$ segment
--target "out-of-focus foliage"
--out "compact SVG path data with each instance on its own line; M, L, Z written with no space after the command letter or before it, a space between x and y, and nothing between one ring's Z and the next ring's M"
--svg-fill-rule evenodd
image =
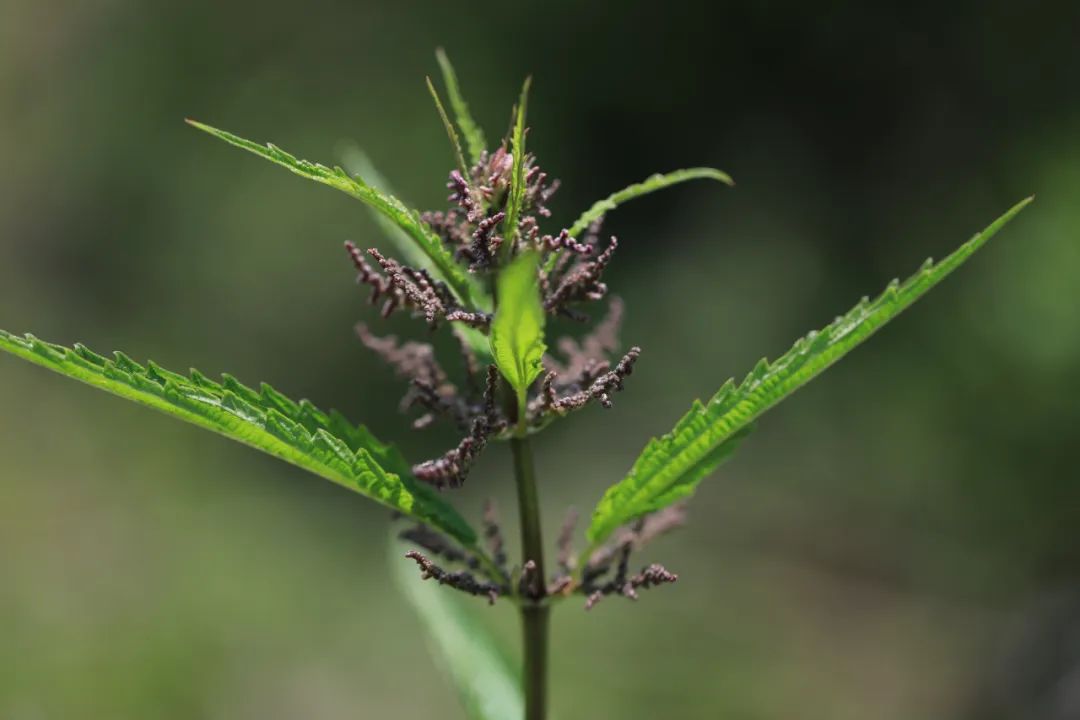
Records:
M398 589L416 610L429 636L432 653L443 671L452 679L471 720L509 720L524 717L520 672L513 670L498 641L484 625L469 610L462 606L463 600L436 583L419 581L413 567L401 561L408 547L391 540L390 564Z

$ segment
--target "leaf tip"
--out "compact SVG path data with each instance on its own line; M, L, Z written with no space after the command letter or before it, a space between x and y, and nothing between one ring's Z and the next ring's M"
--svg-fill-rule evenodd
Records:
M697 176L712 179L730 187L734 187L736 183L729 174L719 169L710 167L696 171L700 174Z
M528 102L528 97L530 93L533 78L531 74L526 76L524 81L522 87L517 108L519 115L519 119L523 120L525 115Z

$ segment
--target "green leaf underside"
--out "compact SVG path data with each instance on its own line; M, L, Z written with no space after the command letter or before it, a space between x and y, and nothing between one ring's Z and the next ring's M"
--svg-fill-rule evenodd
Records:
M517 226L525 194L524 168L526 151L525 146L525 125L527 113L527 101L532 77L526 79L523 85L516 111L516 117L512 137L512 164L511 183L507 208L507 213L504 223L504 235L506 239L506 252L509 252L517 232Z
M475 543L476 535L463 518L431 489L415 480L404 457L396 449L378 441L365 427L352 425L338 412L324 413L306 401L294 402L264 383L257 392L225 374L220 384L193 370L189 378L166 370L149 361L145 368L118 351L112 361L78 344L71 348L50 344L28 335L22 338L0 330L0 348L21 358L113 394L163 412L265 452L368 497L388 507L444 531L468 546Z
M370 210L370 214L380 229L395 248L408 263L437 273L430 260L401 228L380 213ZM366 178L372 186L386 193L393 194L393 189L385 178L377 169L367 154L360 148L350 143L341 151L341 160L347 170ZM455 322L452 327L454 333L460 336L481 359L486 362L490 359L490 346L488 336L476 328ZM486 303L481 309L489 312L491 303Z
M426 78L426 83L438 113L446 131L454 152L456 161L463 176L468 177L469 170L464 157L458 136L453 124L448 116L436 89L430 78Z
M412 561L402 558L408 547L391 540L391 562L396 583L421 619L429 637L431 651L437 662L451 678L469 718L473 720L521 720L524 716L524 702L521 691L520 672L515 672L490 633L463 605L457 594L431 581L421 580Z
M263 146L230 133L189 119L188 124L232 145L250 152L285 168L302 177L337 189L363 202L393 222L415 242L430 261L436 275L446 283L461 301L481 308L485 302L484 294L477 283L456 261L437 235L421 219L417 212L408 208L396 198L383 192L359 178L352 177L340 167L329 167L299 159L272 144Z
M895 281L873 302L867 298L819 332L813 332L797 341L788 352L772 363L764 359L738 385L731 379L706 403L696 402L670 433L650 441L635 462L627 477L607 490L594 511L587 538L594 547L608 538L617 527L693 493L698 483L728 457L756 419L819 374L918 299L971 256L1032 200L1028 198L1016 205L936 265L929 260L903 284Z
M499 273L497 280L497 308L491 327L491 344L492 354L500 371L517 393L519 408L523 408L526 391L542 370L542 358L546 348L544 341L544 314L540 299L537 277L538 254L533 250L519 256Z
M475 164L487 147L483 131L473 119L460 90L455 72L445 52L440 48L436 53L451 106L454 112L456 121L465 139L468 150L470 161Z
M439 272L429 256L399 225L384 214L369 206L368 211L370 216L392 245L401 258L408 264L426 269L435 274ZM378 170L368 155L360 147L350 143L340 152L340 159L348 173L366 178L368 184L384 193L394 195L393 188Z
M700 167L676 170L665 174L655 173L643 181L629 186L595 203L578 218L568 231L571 237L578 238L594 222L623 203L641 196L684 182L697 179L712 179L731 186L735 183L726 173L716 169ZM557 258L557 253L551 253L545 265L545 269L548 273L553 269Z

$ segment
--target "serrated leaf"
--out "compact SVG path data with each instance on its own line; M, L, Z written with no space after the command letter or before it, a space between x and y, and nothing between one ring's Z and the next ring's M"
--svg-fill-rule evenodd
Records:
M449 98L458 126L465 138L471 163L476 163L487 147L483 131L473 119L467 105L461 93L455 72L445 52L440 48L435 52L440 67Z
M403 557L407 548L395 541L391 541L391 562L396 584L420 617L428 634L432 655L450 677L471 720L519 720L524 717L524 701L522 696L520 673L513 669L490 633L468 610L454 593L434 582L421 580L412 562Z
M540 298L537 276L538 255L534 250L520 255L499 273L497 280L497 306L491 329L491 351L499 370L517 394L520 417L524 417L526 391L542 370L542 358L546 348L544 341L544 314Z
M700 481L728 457L756 419L822 372L927 292L972 255L1030 202L1031 197L1016 205L936 265L930 260L902 285L896 280L873 302L867 298L819 332L813 332L796 342L792 348L772 364L763 359L740 384L730 380L705 404L697 401L669 434L650 440L625 479L608 489L594 511L588 537L593 547L605 541L619 526L692 493Z
M699 167L683 169L663 174L654 174L639 183L633 184L595 203L578 218L568 230L571 237L579 237L595 221L625 202L679 183L697 179L712 179L731 186L735 184L726 173L716 169ZM545 269L548 273L554 268L558 253L551 253L545 265Z
M526 152L525 144L525 126L528 95L531 84L531 76L524 81L516 111L515 121L512 137L512 163L511 180L506 215L503 226L504 230L506 253L509 253L517 233L517 227L525 195L524 169Z
M168 371L150 361L145 368L119 352L112 361L77 344L72 348L47 343L29 335L22 338L0 330L0 350L116 395L160 411L268 453L450 534L467 546L475 545L476 534L454 508L412 476L409 465L397 449L379 442L365 427L351 424L337 412L324 413L306 400L293 401L264 383L258 391L225 374L220 384L193 370L189 377Z
M483 291L456 261L437 235L420 218L419 213L408 208L396 198L369 184L360 178L351 176L339 167L332 168L297 158L272 144L263 146L228 132L188 119L188 124L236 147L241 148L283 167L302 177L337 189L363 202L395 224L408 235L430 261L436 276L445 281L461 302L481 308L485 302Z

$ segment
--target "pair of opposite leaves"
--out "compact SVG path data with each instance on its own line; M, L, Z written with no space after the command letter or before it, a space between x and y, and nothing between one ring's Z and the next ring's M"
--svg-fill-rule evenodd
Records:
M354 426L337 412L324 413L306 401L294 402L265 384L256 391L225 375L219 384L193 370L188 377L167 371L151 362L144 367L119 352L110 360L79 345L69 348L0 331L0 348L44 367L238 440L349 488L442 531L480 555L476 533L448 502L412 476L410 466L396 449L380 442L363 426ZM684 498L733 451L757 418L827 368L954 271L1032 200L1027 197L936 265L929 260L903 284L894 281L874 300L866 298L822 330L809 333L772 364L764 359L739 383L729 379L707 402L696 401L670 433L649 441L624 479L609 488L596 506L587 533L590 553L623 524ZM379 187L375 171L366 172L371 183L341 170L301 160L270 144L265 146L191 120L191 125L311 180L328 185L366 203L409 261L419 263L445 282L463 306L490 311L492 301L415 211ZM502 270L496 284L499 301L490 340L476 329L461 328L470 344L484 355L490 355L521 401L539 373L543 349L543 314L536 286L538 255L526 252ZM712 168L692 168L652 176L597 202L568 229L572 237L581 233L593 222L625 201L687 180L705 178L731 184L729 176ZM512 228L524 194L526 81L518 106L512 136L513 165L506 228ZM448 59L438 54L452 105L473 163L486 148L482 132L469 114ZM429 85L462 167L466 153L429 79Z

